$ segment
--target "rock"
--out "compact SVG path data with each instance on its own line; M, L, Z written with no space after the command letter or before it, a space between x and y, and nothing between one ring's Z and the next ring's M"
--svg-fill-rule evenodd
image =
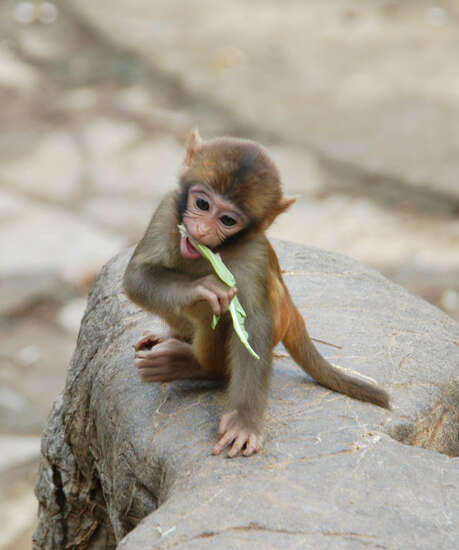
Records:
M78 333L80 325L86 306L87 301L86 298L77 298L69 302L62 307L58 315L58 320L60 324L67 332L76 336Z
M71 0L72 7L115 44L139 55L156 70L176 78L195 97L204 97L233 113L244 124L278 137L288 143L306 144L331 158L360 167L368 174L384 174L412 187L411 194L426 187L445 193L457 210L459 203L457 180L459 157L455 153L459 142L457 57L455 51L459 24L456 1L450 0L442 3L441 9L452 14L441 26L428 24L430 12L412 3L368 3L356 12L354 1L317 0L305 3L293 2L288 5L271 0L260 5L237 0L221 5L218 11L210 10L207 1L184 7L182 2L117 0L115 11L111 0Z
M72 89L62 95L58 100L55 108L64 112L77 112L89 110L97 106L97 103L99 99L99 95L97 91L91 88L81 87L74 89Z
M17 541L25 532L33 527L36 521L36 502L33 496L33 480L36 475L36 467L40 452L40 438L36 436L24 436L0 435L0 446L1 450L0 461L0 515L1 519L0 540L0 546L1 550L18 549Z
M322 192L326 192L326 186L324 185L323 176L320 165L317 158L305 149L283 146L273 146L269 148L269 153L279 169L284 187L287 192L293 195L305 196L310 198Z
M121 291L121 279L131 251L123 252L105 267L91 293L63 396L57 399L42 439L42 456L36 490L40 505L34 548L41 550L62 547L77 540L80 549L115 548L130 550L149 548L291 548L341 549L368 546L386 548L455 549L457 542L459 505L456 488L459 449L457 437L458 397L457 345L459 325L433 307L365 267L345 257L278 241L275 246L295 301L307 319L312 336L340 346L341 350L318 344L329 359L378 379L393 394L392 412L325 390L300 372L289 359L276 359L265 428L265 450L255 457L230 460L210 455L223 399L222 389L203 383L141 384L133 367L132 344L145 329L160 325L157 319L134 306Z
M82 211L85 217L97 225L105 227L114 232L118 232L125 236L129 242L137 242L142 235L158 203L157 201L148 200L137 198L132 199L127 197L111 197L105 195L91 198L84 202L82 206ZM151 192L152 195L157 193Z
M137 85L135 86L130 86L120 90L114 98L113 104L115 109L125 115L138 117L143 125L148 125L157 131L159 129L179 135L186 135L194 125L188 114L182 111L159 106L158 103L163 103L160 98L154 96L159 96L159 90L155 89L148 89L143 85Z
M18 190L35 196L53 201L73 201L78 194L81 176L81 159L76 143L68 133L57 131L41 137L35 151L27 156L22 155L5 160L0 165L0 176L3 181Z
M432 274L439 280L443 273L459 273L459 222L452 218L440 218L426 214L389 209L366 198L356 198L337 193L318 200L311 200L306 196L301 196L285 216L280 216L269 230L269 234L274 238L290 239L303 244L308 244L337 252L342 252L389 273L405 266L414 271L426 273L426 280L432 280ZM290 193L288 180L286 180L285 190ZM299 228L296 232L292 232L292 226ZM339 219L339 229L335 222Z
M0 500L0 512L2 519L2 529L0 532L0 548L7 550L11 549L18 550L17 539L26 531L31 529L36 523L36 500L32 492L33 485L30 481L26 483L18 481L15 483L11 483L11 478L8 483L9 494L5 495L3 494ZM30 549L30 541L28 546Z
M40 456L40 438L36 436L22 436L0 435L0 445L2 449L2 454L0 458L0 473L3 473L10 468L18 467L22 464L35 460Z
M14 219L20 215L26 203L22 197L4 191L0 191L0 225L7 221Z
M135 124L131 122L120 122L115 120L104 118L100 118L90 122L84 129L82 135L84 145L91 156L105 158L109 155L117 155L134 141L139 138L139 130Z
M0 87L10 88L22 92L32 92L39 82L39 73L31 66L21 61L10 51L0 43Z
M146 198L159 197L172 188L176 181L179 170L184 158L184 150L174 139L167 135L158 139L146 140L122 154L115 153L111 155L95 157L90 164L88 170L90 180L96 190L100 193L111 196L118 195L131 199L141 197Z
M76 295L75 291L69 284L58 278L55 274L47 272L36 272L34 273L18 273L8 276L0 277L0 316L5 316L16 315L25 313L38 304L43 303L61 303Z
M62 58L62 48L68 48L68 45L64 44L62 40L58 42L51 33L44 32L42 27L32 25L23 30L19 35L18 38L21 50L28 58L41 63L51 62L56 60Z
M0 319L0 432L15 434L40 434L45 424L54 396L61 391L65 381L66 369L75 345L75 334L62 330L52 314L48 319L45 311L41 318L38 314L10 319Z
M26 201L19 217L1 223L0 246L2 253L0 261L0 272L2 276L11 276L24 273L55 273L57 277L73 285L83 284L95 274L103 263L121 248L125 242L123 238L98 228L64 209ZM31 243L32 235L34 239L33 246Z

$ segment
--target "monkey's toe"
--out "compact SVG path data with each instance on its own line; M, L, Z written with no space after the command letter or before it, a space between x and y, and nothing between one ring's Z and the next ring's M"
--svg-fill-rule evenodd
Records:
M157 334L148 333L143 335L137 342L134 346L135 351L147 350L151 349L158 344L164 341L164 336Z

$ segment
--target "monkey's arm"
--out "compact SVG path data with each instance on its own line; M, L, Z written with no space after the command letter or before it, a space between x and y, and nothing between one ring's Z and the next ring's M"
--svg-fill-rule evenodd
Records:
M188 303L193 281L189 275L172 270L144 259L139 255L134 254L126 270L123 283L125 291L131 300L145 309L158 313L169 312L173 309L183 307Z
M124 278L124 288L130 299L145 309L167 316L173 312L177 312L184 307L192 305L197 302L205 300L209 303L214 314L218 316L226 312L237 290L228 287L212 274L197 278L181 272L158 265L138 257L134 254L126 270Z
M248 456L261 449L262 440L261 433L264 412L266 407L272 363L272 314L268 297L256 296L259 292L255 291L249 295L241 295L241 300L247 313L246 327L249 334L251 345L261 358L257 359L250 354L232 329L229 338L229 357L230 377L228 391L228 412L223 416L219 426L219 440L214 449L214 454L219 454L222 450L233 442L232 446L228 454L229 458L235 456L245 447L241 454Z

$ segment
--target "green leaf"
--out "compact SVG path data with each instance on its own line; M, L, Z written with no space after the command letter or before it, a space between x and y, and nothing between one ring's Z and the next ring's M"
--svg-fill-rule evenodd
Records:
M259 355L253 350L248 341L248 333L245 328L245 323L246 313L243 308L237 296L235 296L230 304L229 310L232 317L234 330L243 344L249 352L252 355L259 360Z
M215 254L207 247L198 242L190 236L184 225L178 225L179 229L182 234L187 236L193 245L200 251L204 258L208 260L219 278L230 287L236 287L236 280L221 258L220 254ZM233 323L233 327L239 338L250 354L259 360L259 355L253 350L248 341L249 335L245 328L245 320L247 315L236 295L231 302L229 308ZM215 330L220 318L214 315L211 324L211 328Z

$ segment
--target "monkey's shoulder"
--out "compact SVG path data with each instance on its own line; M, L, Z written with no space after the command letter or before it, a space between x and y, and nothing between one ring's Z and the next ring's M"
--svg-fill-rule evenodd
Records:
M147 263L161 264L166 267L171 267L175 260L177 245L179 237L178 224L178 218L175 206L177 198L177 192L171 191L164 196L154 212L143 237L139 243L135 252L136 256Z
M258 295L264 294L268 289L269 280L270 258L269 242L263 234L259 234L253 238L239 245L233 250L229 250L222 253L222 258L224 262L233 274L236 280L239 291L245 294Z

